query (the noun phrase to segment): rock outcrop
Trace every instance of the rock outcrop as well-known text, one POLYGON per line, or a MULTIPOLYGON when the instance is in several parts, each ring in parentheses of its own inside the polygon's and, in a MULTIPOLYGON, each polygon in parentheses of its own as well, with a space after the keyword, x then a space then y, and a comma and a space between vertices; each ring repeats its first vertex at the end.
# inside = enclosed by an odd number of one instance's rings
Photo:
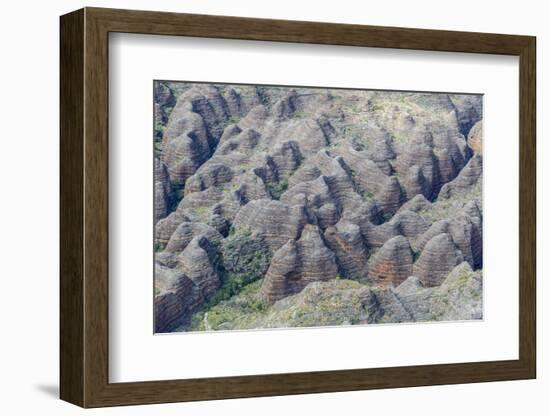
MULTIPOLYGON (((441 285, 436 287, 424 287, 417 277, 412 276, 395 289, 394 293, 402 304, 411 315, 413 321, 433 321, 470 320, 483 318, 482 295, 482 282, 480 273, 472 271, 468 263, 464 262, 452 269, 441 285)), ((384 317, 388 322, 394 321, 392 317, 384 317)))
POLYGON ((455 319, 479 319, 481 315, 481 278, 483 262, 482 168, 482 96, 473 95, 187 83, 160 81, 154 84, 154 187, 155 327, 156 332, 299 326, 389 323, 455 319))
POLYGON ((468 145, 472 150, 476 154, 482 155, 482 146, 483 122, 479 120, 471 129, 468 134, 468 145))
POLYGON ((336 254, 336 260, 342 275, 352 279, 361 279, 367 277, 367 271, 368 251, 359 226, 341 219, 335 226, 331 226, 326 229, 324 235, 327 246, 336 254))
POLYGON ((453 104, 461 133, 462 133, 466 138, 471 128, 482 118, 482 110, 481 101, 478 96, 472 95, 452 95, 450 98, 453 104))
POLYGON ((161 161, 156 158, 154 160, 154 218, 155 224, 160 220, 168 215, 171 209, 174 197, 172 188, 169 180, 169 176, 165 166, 161 161))
POLYGON ((194 174, 198 168, 211 154, 212 150, 210 146, 210 141, 206 124, 203 118, 198 114, 194 112, 192 104, 184 100, 179 100, 171 115, 170 120, 164 132, 162 143, 162 161, 166 164, 171 182, 180 186, 184 185, 187 178, 194 174))
MULTIPOLYGON (((417 277, 412 276, 395 288, 369 288, 357 282, 345 279, 311 283, 298 293, 281 299, 272 304, 264 305, 264 312, 242 315, 242 305, 250 301, 250 294, 238 295, 236 299, 213 308, 216 319, 210 319, 210 314, 204 319, 211 330, 329 326, 411 322, 473 320, 482 319, 482 280, 479 272, 472 271, 467 263, 462 263, 454 268, 440 287, 424 287, 417 277), (220 321, 218 318, 223 311, 239 318, 220 321)), ((206 329, 201 321, 201 329, 206 329)))
POLYGON ((275 200, 267 200, 263 199, 249 202, 239 210, 234 220, 233 227, 238 230, 245 230, 265 240, 272 251, 276 251, 291 239, 294 240, 298 239, 307 221, 306 212, 304 206, 298 205, 290 206, 275 200))
POLYGON ((450 234, 442 233, 432 238, 426 245, 422 251, 418 260, 414 266, 414 275, 418 276, 423 285, 430 287, 440 285, 453 268, 463 261, 463 256, 459 249, 455 246, 450 234))
POLYGON ((290 240, 274 254, 273 259, 267 273, 261 289, 262 297, 270 303, 295 293, 299 292, 311 282, 332 280, 337 276, 338 272, 335 255, 324 243, 318 227, 311 225, 306 225, 303 230, 301 237, 298 241, 290 240))
POLYGON ((436 158, 430 145, 423 142, 418 143, 413 143, 397 156, 396 163, 396 169, 399 175, 405 179, 407 196, 410 198, 414 197, 413 193, 417 190, 421 190, 423 195, 428 199, 432 198, 434 190, 438 188, 440 184, 436 158))
POLYGON ((187 246, 178 257, 178 264, 176 267, 184 273, 193 283, 197 287, 201 294, 205 299, 209 299, 220 286, 220 280, 216 269, 214 263, 215 250, 211 243, 204 237, 195 237, 187 246))
POLYGON ((421 194, 418 194, 412 198, 402 205, 398 212, 400 212, 408 210, 414 212, 425 211, 430 209, 432 205, 431 205, 430 201, 427 200, 425 196, 421 194))
POLYGON ((156 256, 158 262, 167 266, 174 267, 177 262, 177 257, 189 244, 196 237, 204 238, 208 240, 210 244, 215 244, 220 242, 223 238, 223 237, 218 231, 206 224, 193 222, 182 222, 171 235, 163 251, 156 256))
POLYGON ((192 314, 198 310, 205 300, 199 287, 181 271, 177 269, 165 269, 162 271, 157 266, 155 277, 156 281, 163 280, 163 275, 170 274, 170 285, 156 295, 154 302, 155 326, 155 332, 169 332, 180 326, 188 324, 191 318, 192 314))
POLYGON ((369 267, 369 276, 377 283, 383 286, 396 286, 403 282, 408 277, 412 274, 413 264, 413 258, 410 246, 406 238, 402 236, 396 236, 387 241, 374 256, 369 267))
POLYGON ((439 193, 439 198, 449 198, 455 194, 469 190, 475 184, 476 184, 481 177, 482 173, 482 159, 480 155, 474 155, 456 178, 442 187, 439 193))
MULTIPOLYGON (((172 91, 166 84, 161 82, 157 82, 154 86, 155 118, 155 127, 164 125, 168 121, 169 113, 176 104, 176 100, 175 96, 172 91)), ((160 130, 160 137, 157 137, 157 131, 155 131, 155 139, 162 139, 161 132, 160 130)))

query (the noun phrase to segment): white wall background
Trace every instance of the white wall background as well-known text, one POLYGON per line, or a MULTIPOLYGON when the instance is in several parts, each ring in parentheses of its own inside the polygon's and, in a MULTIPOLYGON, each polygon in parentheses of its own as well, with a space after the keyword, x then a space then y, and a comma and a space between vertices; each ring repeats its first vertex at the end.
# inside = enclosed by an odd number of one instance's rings
POLYGON ((549 223, 541 215, 549 207, 548 192, 542 192, 550 170, 542 165, 550 159, 550 146, 543 139, 544 103, 550 101, 550 91, 543 73, 550 69, 543 66, 550 53, 550 34, 544 2, 534 0, 482 2, 467 0, 452 4, 439 1, 392 1, 360 2, 351 0, 299 2, 295 0, 260 1, 230 0, 224 2, 213 0, 158 0, 82 1, 54 0, 47 2, 17 0, 3 3, 0 15, 1 75, 0 101, 2 126, 0 134, 4 147, 0 154, 2 201, 0 208, 1 277, 3 282, 0 304, 2 339, 0 346, 0 409, 3 414, 44 414, 67 415, 79 414, 83 410, 58 400, 58 135, 58 16, 83 6, 96 6, 320 21, 536 35, 538 39, 538 254, 539 360, 537 380, 331 394, 312 395, 92 410, 88 414, 117 415, 229 415, 332 414, 361 415, 383 412, 387 414, 432 415, 498 414, 503 415, 546 415, 550 408, 547 393, 550 387, 550 362, 545 355, 549 331, 543 332, 549 309, 542 303, 550 301, 550 287, 544 281, 549 265, 543 250, 550 237, 549 223))

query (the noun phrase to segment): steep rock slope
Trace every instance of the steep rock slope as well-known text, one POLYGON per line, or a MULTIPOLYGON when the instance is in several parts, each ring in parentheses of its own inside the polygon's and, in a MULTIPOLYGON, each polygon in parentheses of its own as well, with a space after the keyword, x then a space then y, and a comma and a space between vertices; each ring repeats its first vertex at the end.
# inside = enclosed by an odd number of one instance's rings
POLYGON ((441 304, 435 297, 450 296, 445 285, 460 266, 481 283, 482 251, 482 105, 480 96, 463 95, 157 82, 155 86, 155 318, 157 331, 236 328, 244 327, 299 326, 303 324, 292 317, 285 321, 284 309, 293 310, 310 295, 326 289, 323 299, 334 299, 333 311, 327 302, 323 310, 314 314, 321 324, 335 321, 320 315, 336 313, 343 298, 358 301, 363 309, 341 323, 398 322, 437 319, 479 319, 481 309, 481 284, 471 284, 471 299, 478 297, 478 303, 454 299, 454 309, 420 313, 441 304), (213 312, 238 299, 241 295, 250 303, 237 318, 213 312), (274 321, 243 319, 242 313, 257 316, 259 310, 279 311, 274 321), (200 319, 214 322, 202 327, 200 319))

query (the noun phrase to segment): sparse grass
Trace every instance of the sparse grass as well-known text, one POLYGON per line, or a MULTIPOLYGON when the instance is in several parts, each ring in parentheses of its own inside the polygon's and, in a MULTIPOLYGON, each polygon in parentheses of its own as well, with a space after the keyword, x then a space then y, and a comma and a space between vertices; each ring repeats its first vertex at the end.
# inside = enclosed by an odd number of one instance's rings
POLYGON ((374 104, 372 107, 372 111, 377 112, 379 112, 383 110, 385 108, 382 105, 378 104, 374 104))
POLYGON ((238 123, 241 119, 241 117, 235 116, 231 116, 227 118, 225 125, 226 127, 233 124, 238 124, 238 123))
MULTIPOLYGON (((215 253, 213 262, 220 278, 220 287, 203 308, 192 317, 192 328, 202 330, 211 328, 215 330, 299 326, 337 325, 364 322, 368 314, 367 289, 380 290, 378 283, 364 275, 361 281, 350 281, 341 276, 336 276, 329 282, 313 284, 297 294, 288 296, 272 305, 263 301, 260 295, 262 281, 270 261, 270 253, 259 250, 242 250, 247 240, 254 240, 250 232, 231 227, 227 238, 218 243, 213 243, 215 253)), ((283 120, 292 128, 311 127, 309 111, 325 112, 336 132, 327 137, 327 149, 331 158, 344 154, 344 150, 351 144, 356 151, 375 150, 379 140, 385 139, 386 131, 395 143, 390 143, 397 154, 404 150, 411 137, 417 137, 418 130, 412 131, 407 115, 418 117, 417 127, 422 128, 425 117, 427 127, 437 130, 446 126, 438 124, 439 114, 429 101, 418 103, 417 95, 405 95, 401 93, 371 94, 372 102, 354 98, 347 91, 338 91, 340 95, 334 94, 329 106, 312 110, 311 102, 304 99, 299 111, 294 112, 295 121, 283 120)), ((276 140, 262 140, 253 151, 245 152, 247 157, 230 159, 228 163, 238 164, 242 160, 249 161, 250 165, 231 166, 235 173, 235 182, 217 185, 217 191, 228 193, 237 189, 241 166, 244 171, 259 165, 257 156, 260 151, 270 152, 276 140)), ((446 200, 434 201, 432 208, 420 214, 430 219, 445 218, 454 213, 456 204, 463 206, 466 201, 481 196, 470 189, 463 194, 446 200)), ((257 94, 266 106, 270 107, 285 94, 287 90, 268 87, 243 87, 238 90, 242 97, 249 96, 250 100, 243 100, 244 111, 257 102, 257 94)), ((289 186, 289 174, 265 186, 274 199, 279 199, 289 186)), ((156 123, 154 150, 156 155, 161 154, 165 124, 156 123)), ((204 221, 211 208, 203 206, 189 209, 191 221, 204 221)), ((452 293, 465 289, 467 297, 471 285, 467 282, 462 282, 462 275, 452 293)), ((358 191, 365 202, 372 200, 376 197, 372 191, 358 191)), ((174 199, 183 200, 184 188, 175 186, 174 199)), ((240 117, 225 117, 226 125, 240 123, 240 117)), ((220 92, 226 94, 230 87, 219 85, 220 92)), ((350 168, 350 176, 356 180, 358 173, 350 168)), ((374 158, 372 154, 363 154, 353 156, 374 158)), ((434 148, 434 154, 439 157, 442 149, 434 148)), ((394 215, 388 213, 383 217, 386 222, 394 215)), ((449 304, 449 298, 442 298, 441 304, 449 304)), ((369 247, 369 257, 377 251, 369 247)), ((172 108, 166 108, 163 114, 170 114, 172 108)), ((392 158, 390 173, 395 174, 392 158)), ((162 247, 155 245, 155 251, 161 251, 162 247)), ((475 292, 471 298, 482 296, 475 292)))
POLYGON ((479 181, 469 189, 465 191, 457 193, 449 198, 439 198, 433 203, 430 209, 419 211, 419 215, 432 222, 433 222, 447 218, 451 218, 455 215, 460 212, 462 207, 468 202, 474 200, 481 200, 482 190, 481 181, 479 181))
POLYGON ((442 149, 437 147, 433 147, 433 149, 432 150, 434 155, 438 158, 440 158, 442 154, 442 149))
POLYGON ((223 193, 225 194, 233 192, 239 189, 240 183, 233 181, 234 182, 229 182, 223 185, 223 193))
POLYGON ((281 195, 287 190, 289 185, 288 181, 288 177, 284 177, 280 178, 279 181, 275 184, 268 184, 267 187, 269 192, 274 199, 280 199, 281 195))
MULTIPOLYGON (((223 303, 240 294, 255 281, 263 278, 271 259, 271 255, 267 247, 260 241, 253 238, 248 231, 239 230, 234 232, 222 243, 215 244, 217 255, 215 261, 221 281, 221 286, 197 315, 204 316, 204 312, 208 312, 208 322, 214 328, 225 320, 223 303)), ((251 308, 257 311, 261 309, 263 303, 258 298, 254 302, 247 298, 247 307, 250 313, 251 308)), ((195 317, 192 326, 203 325, 201 319, 195 317)))
POLYGON ((220 303, 206 311, 203 311, 193 316, 191 330, 206 331, 205 318, 210 329, 215 330, 284 327, 305 327, 329 325, 354 324, 365 322, 369 313, 363 303, 364 290, 368 285, 337 276, 329 282, 311 284, 298 294, 287 297, 274 304, 268 304, 261 298, 260 293, 263 280, 256 281, 243 288, 240 293, 220 303))
POLYGON ((311 117, 311 113, 306 112, 302 111, 295 111, 293 115, 294 118, 298 119, 302 119, 306 118, 311 117))
POLYGON ((349 124, 342 127, 342 138, 349 143, 351 143, 352 147, 357 151, 363 151, 368 149, 370 144, 370 140, 367 134, 367 130, 366 126, 367 122, 360 122, 353 124, 349 124))
POLYGON ((263 281, 261 280, 252 283, 243 288, 238 295, 234 296, 230 299, 221 302, 206 311, 203 311, 194 315, 191 321, 191 330, 206 331, 205 319, 212 330, 218 330, 229 329, 239 322, 238 326, 246 327, 248 323, 263 316, 268 312, 270 305, 261 299, 259 295, 261 285, 263 281))
POLYGON ((165 130, 165 126, 162 122, 156 121, 154 127, 154 138, 155 142, 161 141, 165 130))
POLYGON ((202 215, 206 214, 209 210, 211 208, 207 207, 199 207, 194 209, 194 213, 196 213, 198 215, 202 215))
POLYGON ((374 199, 374 193, 370 191, 369 191, 362 193, 362 196, 364 200, 369 201, 374 199))

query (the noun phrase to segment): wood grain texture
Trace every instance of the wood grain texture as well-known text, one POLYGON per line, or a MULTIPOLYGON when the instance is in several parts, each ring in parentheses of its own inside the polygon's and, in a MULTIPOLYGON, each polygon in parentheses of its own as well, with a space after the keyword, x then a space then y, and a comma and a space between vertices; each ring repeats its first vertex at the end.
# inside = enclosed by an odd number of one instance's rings
POLYGON ((520 121, 519 142, 520 162, 520 170, 519 193, 520 197, 519 216, 520 253, 519 264, 519 295, 520 315, 519 319, 520 349, 520 359, 528 369, 532 378, 536 378, 536 41, 533 37, 520 54, 520 101, 519 105, 520 121))
POLYGON ((113 32, 136 33, 214 38, 240 39, 268 41, 375 47, 405 49, 434 50, 440 51, 519 55, 520 51, 529 43, 530 37, 525 36, 419 29, 311 22, 203 15, 93 8, 86 8, 87 14, 100 22, 106 30, 113 32))
POLYGON ((88 8, 61 17, 61 398, 84 407, 90 407, 327 392, 534 378, 536 373, 535 290, 535 155, 535 37, 318 23, 106 9, 88 8), (118 32, 288 42, 515 55, 520 57, 520 311, 520 355, 519 360, 351 370, 127 383, 108 383, 108 84, 108 32, 118 32))
POLYGON ((60 398, 79 405, 84 405, 83 380, 85 372, 83 359, 84 339, 84 322, 83 307, 84 301, 83 278, 84 231, 83 226, 83 197, 84 193, 83 180, 84 96, 84 81, 83 77, 84 61, 84 11, 78 11, 61 19, 60 26, 60 88, 60 219, 60 398))
POLYGON ((84 69, 85 89, 85 100, 84 157, 85 164, 84 179, 85 192, 84 199, 84 222, 85 244, 84 266, 85 314, 84 330, 86 337, 84 358, 86 365, 84 393, 86 406, 96 402, 108 380, 108 224, 108 65, 108 32, 102 29, 100 20, 94 18, 85 10, 85 46, 84 57, 87 64, 84 69))

